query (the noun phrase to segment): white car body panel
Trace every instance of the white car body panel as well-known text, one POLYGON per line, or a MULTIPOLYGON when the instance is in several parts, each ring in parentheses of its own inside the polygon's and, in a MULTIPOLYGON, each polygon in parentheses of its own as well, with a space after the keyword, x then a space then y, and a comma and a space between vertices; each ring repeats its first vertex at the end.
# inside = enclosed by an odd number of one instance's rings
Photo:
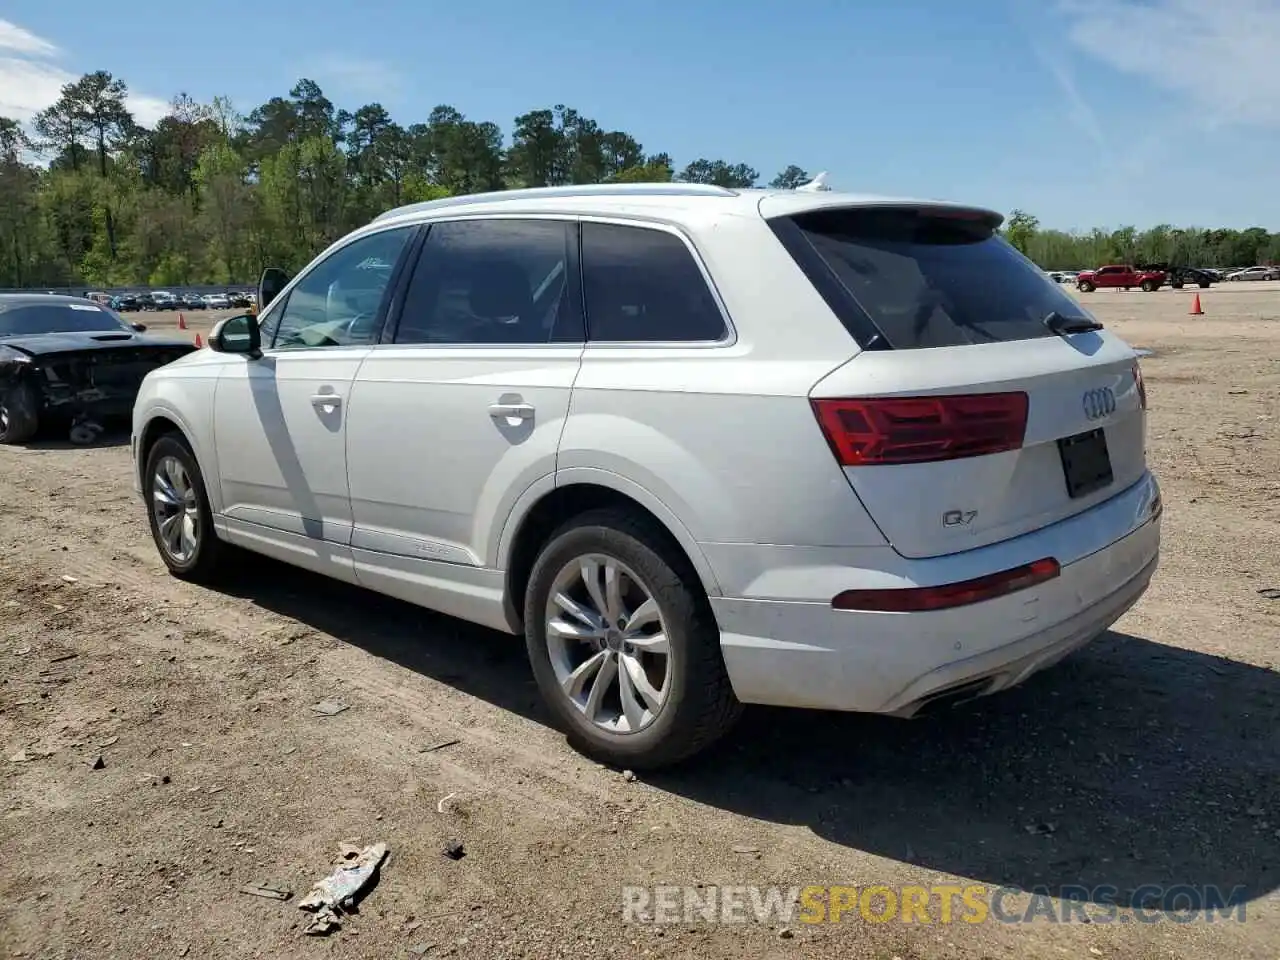
MULTIPOLYGON (((214 399, 217 381, 228 358, 208 350, 197 350, 147 375, 140 386, 134 408, 132 428, 133 452, 135 459, 133 478, 135 492, 142 492, 141 463, 137 461, 138 452, 136 446, 150 422, 159 418, 174 424, 190 444, 203 468, 210 477, 217 477, 219 468, 214 441, 214 399)), ((208 492, 215 516, 221 511, 221 492, 217 483, 208 484, 208 492)))
MULTIPOLYGON (((555 477, 557 451, 582 353, 582 346, 439 347, 382 345, 373 348, 362 366, 353 393, 347 440, 354 529, 351 542, 359 583, 382 592, 423 602, 431 594, 433 607, 453 609, 448 598, 451 572, 463 580, 462 593, 479 589, 478 571, 494 571, 500 526, 524 491, 540 479, 555 477), (477 575, 463 573, 458 567, 477 567, 477 575)), ((484 623, 501 617, 501 578, 484 623)))
POLYGON ((1145 470, 1145 417, 1133 375, 1133 350, 1110 333, 1078 334, 1075 344, 1059 337, 928 350, 901 350, 864 353, 816 385, 813 397, 882 396, 1021 391, 1029 394, 1028 420, 1021 448, 1003 453, 932 463, 846 468, 849 482, 894 547, 908 557, 925 557, 953 553, 1003 541, 1055 522, 1109 498, 1138 479, 1145 470), (1103 427, 1115 478, 1111 485, 1077 500, 1067 496, 1056 438, 1103 427), (1109 387, 1117 398, 1115 411, 1090 421, 1080 400, 1087 390, 1109 387), (944 526, 943 515, 959 510, 967 522, 944 526), (903 503, 920 505, 916 510, 897 509, 903 503))
POLYGON ((135 444, 158 416, 179 424, 202 464, 220 535, 243 546, 497 629, 518 631, 522 598, 508 596, 507 577, 522 523, 546 496, 579 484, 608 488, 638 503, 671 533, 695 569, 718 620, 726 665, 738 698, 749 702, 909 714, 936 693, 974 680, 988 693, 1020 680, 1100 633, 1140 597, 1158 562, 1160 492, 1144 461, 1145 414, 1134 382, 1134 351, 1108 332, 947 348, 862 351, 763 219, 817 209, 910 202, 837 193, 583 190, 512 193, 394 210, 320 254, 293 283, 354 237, 392 226, 466 217, 542 217, 632 224, 676 233, 687 243, 726 317, 726 336, 715 342, 484 347, 391 345, 269 352, 259 361, 202 351, 148 376, 134 411, 135 444), (810 406, 815 398, 936 394, 1026 389, 1032 401, 1022 450, 941 463, 841 468, 810 406), (844 590, 947 585, 1047 558, 1062 564, 1060 577, 1006 597, 933 613, 869 613, 833 609, 832 598, 844 590), (1101 425, 1106 431, 1116 480, 1105 490, 1066 502, 1055 439, 1101 425), (1081 411, 1081 392, 1102 386, 1114 391, 1116 409, 1092 421, 1081 411), (960 530, 943 528, 942 512, 975 509, 980 521, 960 530), (490 415, 495 403, 533 405, 532 421, 490 415), (326 389, 343 396, 339 415, 326 415, 311 399, 326 389))
POLYGON ((848 550, 801 547, 711 547, 710 557, 729 595, 711 600, 722 630, 722 651, 736 694, 746 702, 883 712, 914 708, 929 692, 963 681, 990 675, 996 690, 1013 684, 1102 632, 1141 596, 1156 568, 1160 534, 1160 496, 1155 480, 1148 474, 1126 492, 1060 523, 994 546, 923 561, 905 560, 888 548, 848 550), (830 599, 844 589, 924 586, 959 582, 1049 556, 1062 562, 1062 575, 1047 583, 1000 598, 955 609, 909 614, 833 610, 830 599))
POLYGON ((234 520, 347 546, 351 539, 352 515, 345 449, 352 381, 369 347, 279 351, 258 360, 243 359, 225 366, 218 383, 215 404, 215 436, 224 517, 234 520))

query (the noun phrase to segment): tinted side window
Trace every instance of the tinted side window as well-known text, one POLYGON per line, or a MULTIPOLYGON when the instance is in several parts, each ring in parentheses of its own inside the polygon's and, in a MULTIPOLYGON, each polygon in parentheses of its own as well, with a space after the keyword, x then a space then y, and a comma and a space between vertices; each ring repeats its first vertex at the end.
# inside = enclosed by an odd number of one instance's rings
POLYGON ((401 227, 365 236, 343 247, 318 264, 293 287, 284 303, 268 317, 263 327, 275 327, 272 345, 276 348, 308 348, 374 343, 378 333, 382 303, 398 260, 414 228, 401 227))
POLYGON ((431 226, 409 283, 394 339, 396 343, 433 344, 544 344, 552 342, 582 342, 583 334, 573 252, 574 224, 564 221, 510 219, 445 221, 431 226))
POLYGON ((658 229, 584 222, 582 229, 582 259, 585 303, 589 340, 600 342, 681 342, 721 340, 726 334, 726 321, 689 249, 679 237, 658 229))

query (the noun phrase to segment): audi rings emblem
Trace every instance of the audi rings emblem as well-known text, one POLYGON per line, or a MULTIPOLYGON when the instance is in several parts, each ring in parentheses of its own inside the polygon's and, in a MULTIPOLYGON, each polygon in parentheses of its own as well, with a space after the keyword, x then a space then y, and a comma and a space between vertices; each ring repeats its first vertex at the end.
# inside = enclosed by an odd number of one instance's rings
POLYGON ((1113 390, 1107 387, 1087 390, 1082 397, 1082 407, 1087 418, 1091 421, 1095 421, 1111 415, 1117 410, 1116 398, 1113 390))

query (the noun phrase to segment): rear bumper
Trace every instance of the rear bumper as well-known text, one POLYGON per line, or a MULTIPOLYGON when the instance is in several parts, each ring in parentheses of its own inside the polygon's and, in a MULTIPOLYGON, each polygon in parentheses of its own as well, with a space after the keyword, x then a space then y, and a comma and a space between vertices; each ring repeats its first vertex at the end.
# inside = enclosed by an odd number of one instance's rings
MULTIPOLYGON (((974 697, 1010 687, 1059 660, 1105 631, 1143 595, 1157 567, 1161 527, 1158 485, 1148 473, 1139 483, 1103 504, 1063 522, 1001 544, 935 560, 904 561, 891 551, 850 551, 850 564, 842 569, 833 563, 833 548, 758 548, 773 562, 808 563, 800 568, 770 569, 768 560, 754 571, 751 587, 770 586, 777 597, 713 597, 727 670, 738 698, 747 703, 912 715, 934 699, 957 691, 974 697), (919 613, 842 612, 831 607, 831 597, 852 587, 945 583, 996 572, 1051 555, 1062 564, 1060 576, 1039 586, 997 599, 948 610, 919 613), (882 556, 886 570, 869 569, 882 556)), ((742 558, 728 558, 723 546, 707 545, 713 565, 744 569, 742 558)))

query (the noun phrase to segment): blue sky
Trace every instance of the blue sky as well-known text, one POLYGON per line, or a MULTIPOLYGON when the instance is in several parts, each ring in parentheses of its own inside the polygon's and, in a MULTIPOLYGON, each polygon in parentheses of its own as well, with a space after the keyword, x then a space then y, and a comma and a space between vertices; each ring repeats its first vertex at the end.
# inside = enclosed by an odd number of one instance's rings
POLYGON ((87 70, 106 69, 128 82, 140 120, 152 123, 179 89, 201 100, 228 95, 244 113, 306 76, 316 80, 339 107, 380 101, 402 124, 424 119, 435 104, 450 103, 472 118, 495 120, 509 135, 514 115, 561 102, 684 163, 700 156, 750 163, 768 180, 787 163, 829 172, 836 189, 958 199, 1008 210, 1020 206, 1061 229, 1159 224, 1280 227, 1280 0, 810 0, 806 3, 710 0, 660 13, 656 4, 617 5, 591 0, 475 0, 469 5, 424 0, 308 0, 305 4, 247 0, 194 4, 171 0, 5 0, 0 27, 0 114, 26 118, 56 97, 60 83, 87 70))

